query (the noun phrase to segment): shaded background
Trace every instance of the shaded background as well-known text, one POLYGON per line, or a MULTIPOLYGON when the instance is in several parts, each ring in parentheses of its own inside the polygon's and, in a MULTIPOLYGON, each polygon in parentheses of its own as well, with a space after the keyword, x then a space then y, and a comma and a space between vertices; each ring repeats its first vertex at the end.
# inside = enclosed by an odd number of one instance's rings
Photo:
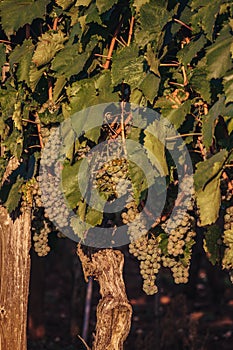
MULTIPOLYGON (((154 296, 147 296, 142 290, 142 281, 139 271, 139 265, 137 260, 129 254, 126 246, 121 248, 125 255, 125 265, 124 272, 127 294, 133 309, 132 327, 124 347, 125 350, 141 349, 148 350, 193 350, 232 349, 233 337, 233 289, 227 273, 211 265, 202 250, 200 242, 195 245, 190 274, 190 282, 186 285, 174 285, 169 269, 162 269, 158 277, 159 293, 154 296)), ((58 239, 52 233, 49 240, 53 251, 45 258, 38 258, 32 251, 32 276, 30 288, 29 309, 28 350, 62 350, 86 349, 77 335, 82 335, 87 284, 84 280, 80 262, 76 254, 76 243, 68 239, 58 239)), ((91 346, 96 321, 95 316, 96 308, 100 296, 98 284, 94 281, 87 344, 91 346)))

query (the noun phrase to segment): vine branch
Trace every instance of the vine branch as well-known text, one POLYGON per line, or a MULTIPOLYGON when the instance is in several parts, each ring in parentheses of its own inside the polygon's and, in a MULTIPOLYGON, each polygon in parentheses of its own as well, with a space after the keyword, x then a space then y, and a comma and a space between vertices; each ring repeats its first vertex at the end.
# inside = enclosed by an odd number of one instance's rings
POLYGON ((108 52, 106 61, 103 67, 104 67, 105 70, 109 69, 110 61, 111 61, 112 55, 115 45, 117 36, 119 33, 121 26, 123 22, 123 17, 122 17, 115 31, 112 39, 111 42, 108 52))

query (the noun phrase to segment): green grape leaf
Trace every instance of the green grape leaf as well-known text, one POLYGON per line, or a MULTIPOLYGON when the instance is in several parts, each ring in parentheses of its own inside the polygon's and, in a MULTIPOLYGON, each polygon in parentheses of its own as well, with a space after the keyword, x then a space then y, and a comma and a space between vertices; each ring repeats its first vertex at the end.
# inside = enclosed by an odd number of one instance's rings
POLYGON ((86 222, 93 227, 94 227, 101 224, 103 219, 103 211, 96 210, 95 208, 89 207, 88 207, 85 219, 86 222))
POLYGON ((32 90, 33 91, 35 91, 36 87, 45 71, 46 71, 46 66, 43 67, 39 69, 33 64, 31 64, 29 74, 29 83, 32 90))
POLYGON ((189 44, 185 45, 183 49, 180 50, 177 54, 180 64, 181 63, 184 65, 190 64, 193 58, 195 58, 199 51, 204 47, 207 42, 206 37, 205 39, 204 34, 193 39, 189 44))
POLYGON ((137 104, 135 105, 141 106, 141 104, 145 98, 143 95, 142 91, 138 89, 134 89, 131 93, 130 98, 130 103, 137 104))
POLYGON ((197 169, 194 175, 194 183, 196 192, 197 204, 200 212, 200 216, 201 226, 211 225, 215 222, 218 217, 221 200, 220 183, 220 178, 224 163, 227 158, 228 154, 227 150, 222 150, 203 162, 199 162, 197 165, 197 169))
POLYGON ((5 64, 6 60, 6 48, 4 44, 2 43, 0 43, 0 67, 1 67, 5 64))
POLYGON ((168 175, 168 170, 165 153, 165 134, 166 132, 165 127, 161 121, 155 120, 153 123, 148 126, 144 132, 145 134, 144 141, 144 145, 147 151, 148 156, 151 162, 156 168, 157 172, 162 176, 164 176, 168 175))
POLYGON ((222 171, 223 165, 226 159, 227 159, 228 153, 226 150, 221 150, 221 151, 217 153, 210 158, 204 161, 199 162, 196 166, 196 170, 194 176, 194 182, 196 191, 200 191, 203 190, 207 183, 211 181, 211 179, 215 178, 222 171))
POLYGON ((19 203, 21 197, 21 193, 20 190, 24 182, 24 179, 19 176, 18 176, 15 183, 12 186, 10 190, 6 201, 4 204, 8 211, 10 213, 16 209, 19 203))
POLYGON ((80 45, 79 43, 72 45, 66 45, 63 50, 62 50, 58 53, 57 54, 54 59, 53 59, 51 68, 55 71, 57 76, 64 76, 69 79, 72 75, 76 75, 80 73, 83 69, 85 64, 91 53, 93 49, 96 44, 96 43, 93 39, 93 42, 89 45, 84 53, 79 53, 80 45))
MULTIPOLYGON (((188 100, 183 103, 177 108, 172 109, 166 116, 166 117, 174 126, 177 129, 182 125, 185 120, 187 115, 190 111, 192 103, 191 100, 188 100)), ((162 116, 163 114, 163 109, 162 111, 162 116)))
POLYGON ((160 61, 156 56, 150 44, 147 45, 147 50, 145 56, 145 57, 150 68, 150 71, 153 72, 156 76, 160 77, 159 66, 160 61))
POLYGON ((143 69, 144 56, 139 56, 138 46, 134 44, 130 46, 122 49, 114 53, 112 60, 112 71, 111 69, 112 77, 112 81, 114 85, 120 84, 124 81, 126 83, 130 85, 131 89, 136 88, 142 81, 145 76, 143 69))
POLYGON ((83 6, 88 7, 92 0, 76 0, 76 2, 75 6, 83 6))
POLYGON ((145 4, 151 1, 149 0, 134 0, 133 3, 133 7, 135 7, 137 13, 139 13, 141 7, 145 4))
POLYGON ((209 227, 208 227, 205 233, 204 244, 204 248, 211 263, 214 265, 220 260, 220 251, 218 242, 221 237, 221 231, 217 225, 213 225, 209 227))
POLYGON ((139 87, 139 89, 141 89, 144 95, 150 102, 152 104, 154 100, 157 95, 160 83, 160 78, 154 74, 152 73, 148 73, 142 82, 139 87))
POLYGON ((230 32, 230 28, 227 24, 221 31, 215 42, 206 50, 207 67, 208 73, 208 79, 213 79, 211 78, 217 79, 222 77, 228 70, 232 68, 232 61, 230 53, 230 48, 232 44, 232 40, 233 38, 230 32))
POLYGON ((112 8, 112 6, 116 3, 117 3, 118 0, 96 0, 96 5, 100 14, 101 14, 107 11, 112 8))
POLYGON ((13 87, 9 86, 8 87, 6 90, 1 89, 0 99, 1 117, 1 119, 5 120, 9 118, 13 113, 14 112, 14 108, 16 101, 17 97, 17 93, 15 89, 13 87))
MULTIPOLYGON (((69 98, 70 102, 70 114, 72 114, 88 107, 98 104, 111 102, 118 101, 119 99, 118 93, 113 91, 111 84, 111 76, 109 71, 104 71, 93 78, 85 79, 75 82, 72 86, 67 88, 67 94, 69 98), (88 92, 88 99, 87 96, 87 90, 88 92)), ((101 118, 100 121, 101 124, 101 118)))
POLYGON ((43 18, 46 12, 46 7, 51 0, 16 0, 18 1, 12 0, 2 0, 0 3, 0 13, 2 26, 4 30, 8 36, 12 34, 27 23, 31 23, 35 18, 43 18))
POLYGON ((158 2, 157 0, 151 0, 150 2, 143 5, 140 9, 140 18, 141 30, 135 33, 136 41, 141 43, 145 45, 152 40, 158 43, 160 34, 163 28, 168 22, 168 21, 172 19, 173 13, 172 11, 170 12, 166 9, 167 5, 167 1, 162 1, 158 2), (140 36, 143 35, 143 38, 140 36))
POLYGON ((229 102, 233 102, 233 70, 231 70, 231 71, 225 74, 223 78, 223 82, 224 88, 226 99, 225 103, 228 104, 229 102))
POLYGON ((17 101, 14 106, 15 108, 14 112, 12 116, 12 120, 14 121, 14 124, 17 130, 18 129, 20 131, 24 130, 22 129, 22 125, 21 110, 22 106, 21 101, 17 101))
POLYGON ((97 8, 96 4, 92 3, 86 12, 85 19, 85 24, 94 23, 102 24, 102 22, 97 8))
POLYGON ((132 184, 134 195, 135 200, 139 204, 142 192, 149 188, 150 186, 154 184, 156 175, 154 169, 151 165, 147 157, 147 154, 144 148, 132 141, 128 140, 126 144, 127 153, 127 157, 129 161, 129 172, 132 184))
POLYGON ((225 116, 224 119, 225 122, 227 127, 228 132, 229 136, 232 132, 233 130, 233 118, 228 116, 225 116))
POLYGON ((78 178, 78 174, 80 166, 81 161, 76 161, 73 165, 67 164, 64 165, 62 172, 62 187, 64 195, 68 203, 70 208, 72 209, 76 208, 76 207, 78 203, 81 199, 81 195, 79 187, 78 178))
POLYGON ((84 239, 84 235, 86 231, 90 228, 90 225, 89 225, 78 218, 79 217, 74 216, 72 217, 71 218, 71 226, 74 232, 80 239, 84 239))
POLYGON ((63 10, 65 10, 72 5, 74 5, 72 4, 76 1, 74 0, 55 0, 55 2, 56 2, 58 6, 62 7, 63 10))
POLYGON ((216 19, 218 14, 220 10, 220 6, 222 2, 222 0, 215 0, 217 1, 205 3, 205 1, 197 5, 195 0, 191 2, 192 9, 196 10, 198 6, 199 7, 198 12, 193 15, 192 20, 193 26, 195 29, 199 27, 203 29, 206 34, 207 40, 208 38, 211 42, 212 40, 212 36, 216 19))
POLYGON ((54 85, 53 92, 53 99, 55 103, 58 99, 62 90, 64 87, 67 81, 65 77, 63 76, 59 76, 61 77, 58 77, 54 85))
POLYGON ((206 59, 205 57, 204 59, 200 61, 195 69, 193 69, 191 77, 189 83, 193 90, 200 94, 203 99, 207 102, 211 102, 210 82, 207 76, 208 75, 206 59))
POLYGON ((211 225, 211 224, 215 223, 219 215, 219 210, 221 202, 220 180, 218 176, 214 177, 211 181, 207 183, 203 190, 202 188, 196 192, 197 205, 199 209, 200 223, 201 226, 211 225))
POLYGON ((38 67, 39 67, 48 63, 54 58, 55 54, 59 51, 64 48, 64 43, 67 39, 62 31, 54 32, 53 31, 42 34, 42 36, 38 38, 39 40, 35 51, 32 60, 34 64, 38 67))
POLYGON ((190 263, 192 252, 192 248, 191 250, 192 246, 196 243, 195 242, 192 238, 189 242, 186 242, 184 250, 184 253, 182 258, 180 258, 180 262, 184 265, 182 266, 188 267, 190 263))
POLYGON ((203 137, 203 143, 207 149, 211 146, 213 140, 215 125, 215 123, 219 116, 221 114, 224 112, 225 106, 224 101, 225 103, 225 98, 223 95, 212 107, 209 111, 208 115, 204 116, 203 119, 202 131, 203 137))
POLYGON ((17 73, 16 72, 17 76, 19 82, 24 81, 29 85, 30 85, 30 80, 29 76, 32 59, 34 48, 34 46, 31 39, 26 39, 21 46, 17 46, 11 53, 9 57, 9 61, 11 66, 15 65, 13 64, 18 64, 17 73))
POLYGON ((9 152, 13 155, 18 159, 20 158, 22 153, 23 147, 23 135, 21 131, 14 127, 13 130, 9 136, 4 140, 3 144, 9 152))

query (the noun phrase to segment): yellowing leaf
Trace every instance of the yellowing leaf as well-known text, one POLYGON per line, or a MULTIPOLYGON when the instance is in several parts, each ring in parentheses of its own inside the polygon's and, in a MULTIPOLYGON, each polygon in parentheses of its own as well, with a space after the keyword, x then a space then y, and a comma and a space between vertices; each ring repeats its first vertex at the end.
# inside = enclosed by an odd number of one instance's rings
POLYGON ((59 31, 60 32, 47 32, 40 37, 39 36, 39 41, 36 49, 32 59, 33 63, 38 67, 43 65, 51 61, 57 52, 61 50, 64 46, 63 44, 66 39, 63 32, 59 31))

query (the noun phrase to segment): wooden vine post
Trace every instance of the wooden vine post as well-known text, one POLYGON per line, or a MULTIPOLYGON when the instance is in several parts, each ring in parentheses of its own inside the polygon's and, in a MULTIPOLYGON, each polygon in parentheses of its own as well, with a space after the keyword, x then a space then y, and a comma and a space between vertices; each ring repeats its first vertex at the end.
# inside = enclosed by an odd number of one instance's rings
MULTIPOLYGON (((27 310, 29 289, 30 269, 30 257, 29 252, 31 244, 31 210, 28 208, 14 217, 10 216, 6 208, 0 205, 0 350, 27 350, 26 328, 27 322, 27 310)), ((12 166, 11 161, 7 164, 12 166)), ((13 169, 8 168, 10 173, 13 169)), ((9 175, 8 173, 5 178, 9 175)))
POLYGON ((123 344, 129 333, 131 326, 132 308, 127 298, 123 277, 124 256, 119 250, 107 249, 101 250, 91 256, 91 259, 87 257, 79 246, 78 249, 78 254, 82 263, 85 279, 87 281, 89 276, 93 276, 98 282, 100 286, 100 293, 102 297, 97 307, 97 319, 95 337, 92 350, 123 350, 123 344))

